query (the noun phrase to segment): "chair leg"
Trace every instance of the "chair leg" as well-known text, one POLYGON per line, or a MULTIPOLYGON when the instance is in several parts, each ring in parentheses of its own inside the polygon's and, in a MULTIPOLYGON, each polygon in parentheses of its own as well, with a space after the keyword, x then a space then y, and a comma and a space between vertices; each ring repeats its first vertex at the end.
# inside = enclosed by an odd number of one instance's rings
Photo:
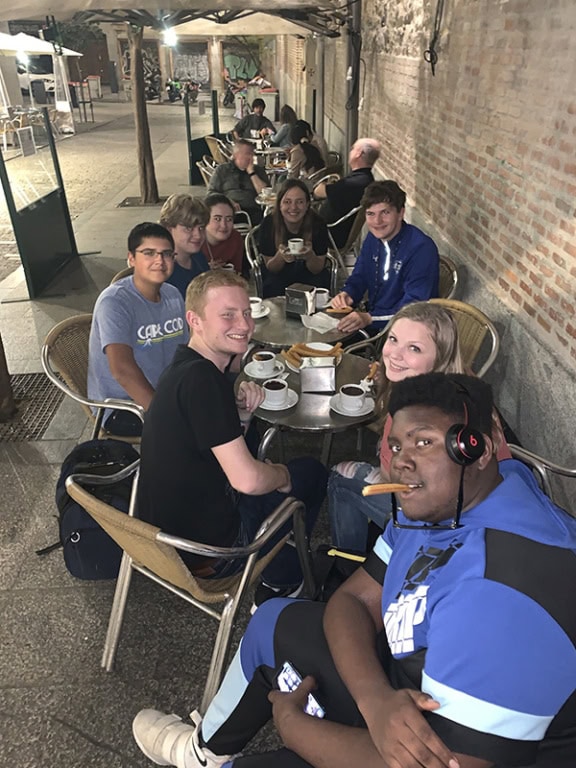
POLYGON ((321 462, 324 466, 328 467, 330 458, 333 437, 333 433, 326 432, 324 436, 323 441, 321 456, 321 462))
POLYGON ((222 680, 225 665, 227 661, 234 622, 240 601, 238 594, 227 600, 223 609, 213 650, 209 669, 200 708, 200 714, 203 715, 214 697, 222 680))
POLYGON ((306 532, 305 509, 302 503, 300 507, 294 514, 293 523, 294 539, 301 567, 304 583, 304 595, 310 599, 314 599, 316 595, 316 586, 313 569, 312 557, 310 549, 310 543, 306 532))
POLYGON ((132 560, 125 552, 122 558, 113 601, 102 658, 101 665, 108 673, 112 670, 123 622, 127 598, 132 576, 132 560))

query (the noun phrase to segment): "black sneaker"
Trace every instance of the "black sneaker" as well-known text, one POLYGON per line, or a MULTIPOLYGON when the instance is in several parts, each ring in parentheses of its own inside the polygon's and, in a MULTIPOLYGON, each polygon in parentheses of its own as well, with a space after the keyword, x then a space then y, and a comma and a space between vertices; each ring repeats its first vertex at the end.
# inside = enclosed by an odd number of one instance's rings
POLYGON ((303 580, 300 584, 284 587, 273 587, 261 581, 255 591, 254 600, 249 613, 254 614, 258 607, 266 601, 270 599, 279 597, 284 598, 295 598, 300 595, 304 587, 303 580))

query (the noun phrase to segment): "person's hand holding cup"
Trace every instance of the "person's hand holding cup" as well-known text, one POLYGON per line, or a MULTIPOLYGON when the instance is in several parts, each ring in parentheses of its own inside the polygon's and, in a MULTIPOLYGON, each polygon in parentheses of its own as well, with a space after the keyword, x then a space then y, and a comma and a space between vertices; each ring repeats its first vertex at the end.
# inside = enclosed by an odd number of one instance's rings
POLYGON ((288 241, 288 248, 291 254, 297 259, 302 257, 305 250, 305 246, 303 238, 290 238, 288 241))
POLYGON ((292 263, 295 261, 296 257, 294 253, 292 253, 288 245, 280 245, 278 249, 277 253, 280 254, 283 259, 286 263, 292 263))

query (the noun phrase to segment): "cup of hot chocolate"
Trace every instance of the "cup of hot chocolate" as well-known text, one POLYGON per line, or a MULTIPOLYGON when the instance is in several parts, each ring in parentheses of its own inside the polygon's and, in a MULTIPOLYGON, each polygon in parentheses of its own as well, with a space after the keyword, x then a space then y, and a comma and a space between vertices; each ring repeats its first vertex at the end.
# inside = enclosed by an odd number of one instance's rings
POLYGON ((364 404, 365 398, 365 391, 361 386, 354 384, 348 384, 340 387, 340 404, 343 410, 351 412, 356 412, 360 410, 364 404))
POLYGON ((288 386, 285 380, 279 379, 271 379, 263 382, 263 388, 265 392, 265 404, 271 406, 279 406, 283 405, 287 398, 288 386))
POLYGON ((270 376, 274 373, 276 358, 275 353, 268 351, 262 350, 257 352, 253 355, 252 359, 256 365, 256 370, 259 375, 263 377, 270 376))
POLYGON ((251 312, 252 317, 258 317, 262 313, 263 307, 262 299, 258 297, 249 297, 251 312))

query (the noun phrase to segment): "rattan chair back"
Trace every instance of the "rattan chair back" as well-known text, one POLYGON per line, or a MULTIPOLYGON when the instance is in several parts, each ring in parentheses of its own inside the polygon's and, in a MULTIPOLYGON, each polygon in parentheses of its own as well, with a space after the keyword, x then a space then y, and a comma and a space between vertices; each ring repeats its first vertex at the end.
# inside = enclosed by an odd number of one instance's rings
MULTIPOLYGON (((88 358, 89 341, 92 319, 92 314, 81 314, 62 321, 52 328, 45 340, 44 344, 52 372, 57 372, 71 391, 87 399, 88 358)), ((92 410, 82 403, 83 410, 93 419, 92 410)))
POLYGON ((431 303, 439 304, 451 312, 457 322, 460 348, 464 365, 481 377, 487 372, 495 360, 498 353, 500 343, 497 331, 491 320, 480 310, 472 305, 455 299, 430 299, 431 303), (477 359, 486 341, 488 342, 488 349, 486 358, 482 364, 478 367, 477 359))
POLYGON ((111 285, 124 278, 133 275, 134 271, 134 267, 125 267, 125 268, 116 273, 112 278, 109 285, 111 285))
POLYGON ((458 282, 458 274, 455 263, 446 256, 440 255, 439 258, 439 298, 450 299, 454 296, 458 282))

